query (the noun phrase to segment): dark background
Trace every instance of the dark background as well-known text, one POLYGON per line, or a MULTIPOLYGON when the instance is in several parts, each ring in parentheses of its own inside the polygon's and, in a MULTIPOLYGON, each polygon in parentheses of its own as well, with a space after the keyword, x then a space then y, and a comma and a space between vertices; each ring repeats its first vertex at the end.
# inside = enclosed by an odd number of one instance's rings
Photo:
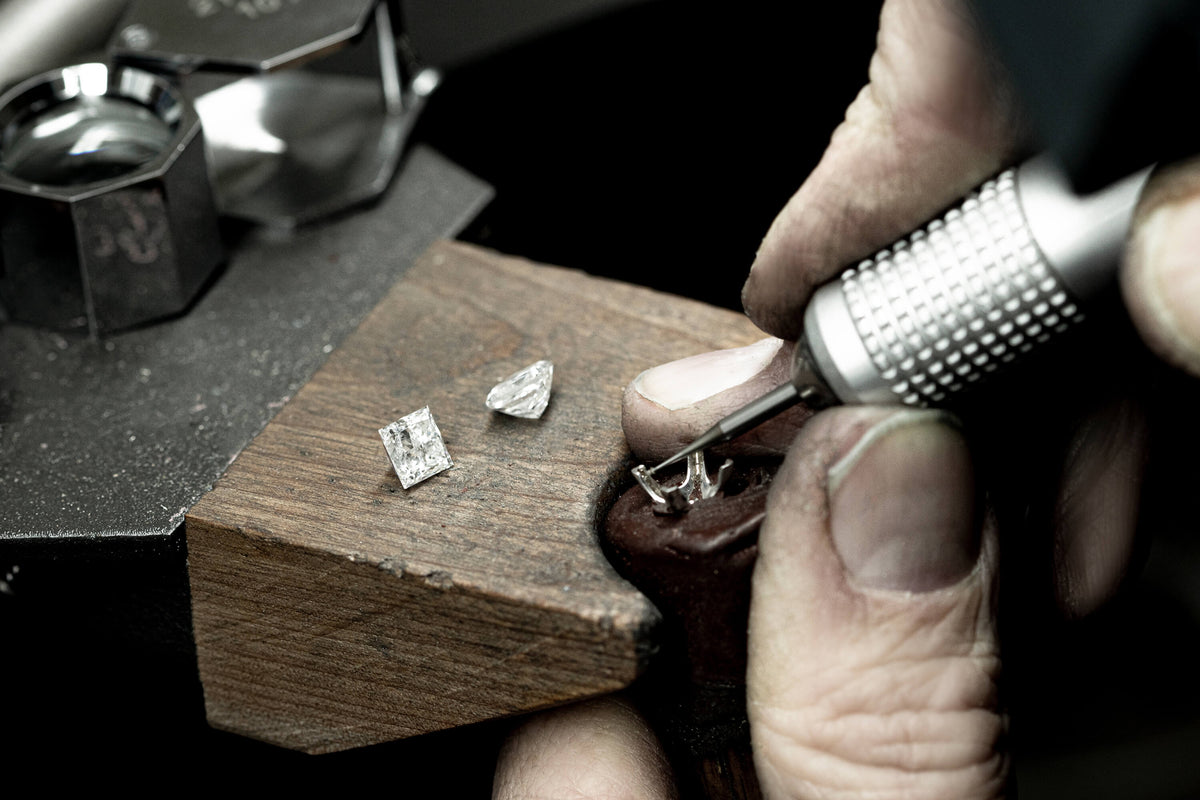
POLYGON ((753 1, 710 12, 682 2, 649 2, 525 45, 453 73, 420 125, 423 137, 451 158, 496 186, 497 198, 463 238, 507 252, 655 287, 740 310, 740 290, 756 249, 771 220, 816 163, 844 109, 865 82, 878 16, 878 3, 784 4, 753 1))
MULTIPOLYGON (((654 0, 604 15, 451 68, 418 126, 415 137, 494 185, 497 197, 461 238, 495 249, 738 308, 740 287, 759 241, 774 215, 815 164, 833 127, 863 82, 874 40, 878 3, 776 3, 754 0, 719 8, 675 0, 654 0)), ((495 747, 510 723, 503 721, 392 744, 312 758, 207 728, 191 642, 182 532, 167 547, 119 554, 65 550, 23 563, 10 595, 0 594, 0 776, 10 787, 18 776, 32 776, 45 788, 83 785, 175 791, 186 785, 234 790, 245 784, 278 790, 329 786, 415 797, 488 797, 495 747)), ((1199 621, 1191 527, 1167 522, 1146 557, 1146 575, 1099 615, 1081 623, 1031 629, 1012 674, 1013 737, 1023 797, 1179 798, 1200 796, 1200 697, 1195 643, 1199 621)))

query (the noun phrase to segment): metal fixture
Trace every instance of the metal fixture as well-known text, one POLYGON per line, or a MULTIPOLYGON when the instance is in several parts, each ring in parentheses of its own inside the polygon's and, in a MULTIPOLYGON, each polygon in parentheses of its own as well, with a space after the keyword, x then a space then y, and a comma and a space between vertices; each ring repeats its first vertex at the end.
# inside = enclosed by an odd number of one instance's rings
POLYGON ((312 0, 261 0, 235 3, 209 0, 169 3, 134 0, 108 47, 116 61, 135 64, 171 76, 195 102, 208 142, 216 197, 221 214, 286 228, 318 219, 377 197, 386 189, 400 162, 404 142, 424 102, 441 79, 436 70, 419 67, 403 36, 397 37, 392 4, 375 0, 346 0, 335 3, 312 0))
POLYGON ((87 328, 92 335, 149 321, 184 310, 223 259, 205 160, 204 144, 197 113, 176 88, 157 76, 138 69, 91 63, 51 70, 17 85, 0 99, 0 299, 12 319, 59 329, 87 328))

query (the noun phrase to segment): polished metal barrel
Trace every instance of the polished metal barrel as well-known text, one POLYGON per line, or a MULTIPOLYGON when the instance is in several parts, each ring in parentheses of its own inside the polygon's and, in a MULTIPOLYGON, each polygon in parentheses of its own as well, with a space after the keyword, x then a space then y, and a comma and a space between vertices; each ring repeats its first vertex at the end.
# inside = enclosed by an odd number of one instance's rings
POLYGON ((1077 197, 1051 160, 1040 157, 994 177, 934 221, 850 269, 815 293, 805 315, 805 336, 812 364, 841 402, 936 406, 1019 357, 1053 340, 1083 319, 1087 303, 1112 282, 1136 201, 1149 173, 1147 169, 1089 197, 1077 197))

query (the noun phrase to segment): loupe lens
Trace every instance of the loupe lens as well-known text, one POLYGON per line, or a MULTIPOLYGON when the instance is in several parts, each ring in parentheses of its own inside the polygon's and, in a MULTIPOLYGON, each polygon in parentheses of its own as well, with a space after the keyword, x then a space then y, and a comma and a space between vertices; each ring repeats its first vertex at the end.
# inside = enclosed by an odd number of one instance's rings
POLYGON ((73 186, 116 178, 134 171, 162 153, 170 143, 175 131, 152 111, 132 101, 108 96, 88 96, 84 95, 60 102, 11 122, 0 138, 4 142, 0 167, 15 176, 31 182, 59 186, 73 186))
POLYGON ((70 330, 86 324, 91 333, 119 330, 175 314, 194 300, 224 256, 209 182, 203 134, 195 110, 171 83, 152 73, 130 67, 86 63, 58 68, 25 80, 0 96, 0 303, 11 320, 70 330))

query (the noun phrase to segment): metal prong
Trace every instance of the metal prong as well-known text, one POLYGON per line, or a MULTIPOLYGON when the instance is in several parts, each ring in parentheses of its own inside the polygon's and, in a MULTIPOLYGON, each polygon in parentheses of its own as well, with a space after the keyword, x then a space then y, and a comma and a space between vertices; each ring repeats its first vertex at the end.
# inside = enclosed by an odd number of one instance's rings
POLYGON ((689 453, 686 476, 677 485, 666 486, 658 482, 644 465, 639 465, 632 470, 634 477, 651 498, 655 513, 681 513, 697 502, 714 497, 720 492, 732 468, 733 461, 726 459, 719 469, 715 480, 710 479, 705 462, 704 451, 689 453))
POLYGON ((712 492, 714 495, 721 490, 732 472, 733 461, 727 458, 719 468, 715 482, 712 485, 712 492))
POLYGON ((707 480, 704 461, 703 452, 690 454, 687 460, 685 476, 682 482, 671 490, 677 492, 690 502, 694 497, 699 495, 702 490, 703 482, 707 480))
POLYGON ((650 473, 644 465, 639 465, 630 470, 639 484, 647 493, 655 504, 665 504, 666 502, 661 485, 650 474, 650 473))

